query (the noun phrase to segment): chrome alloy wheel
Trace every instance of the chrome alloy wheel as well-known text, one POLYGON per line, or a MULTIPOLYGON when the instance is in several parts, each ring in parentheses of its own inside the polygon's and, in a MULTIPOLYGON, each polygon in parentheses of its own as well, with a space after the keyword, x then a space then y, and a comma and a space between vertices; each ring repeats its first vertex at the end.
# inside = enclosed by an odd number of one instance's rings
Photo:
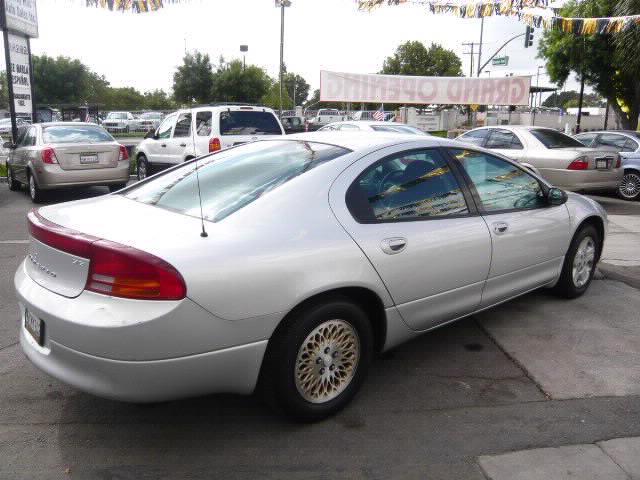
POLYGON ((619 186, 619 192, 622 197, 626 199, 633 199, 637 197, 640 193, 640 174, 631 172, 624 175, 622 180, 619 186))
POLYGON ((138 172, 138 179, 141 180, 145 179, 147 176, 147 164, 145 160, 143 160, 139 162, 137 167, 138 169, 137 174, 138 172))
POLYGON ((326 321, 319 325, 306 337, 298 351, 295 366, 295 384, 298 391, 303 398, 312 403, 325 403, 335 398, 345 390, 354 377, 361 353, 359 336, 353 326, 344 320, 335 319, 326 321))
POLYGON ((580 243, 576 251, 573 262, 572 276, 575 287, 580 288, 584 286, 589 280, 594 263, 596 254, 594 241, 591 237, 587 236, 580 243))
POLYGON ((35 180, 33 175, 29 175, 29 189, 30 197, 33 199, 37 198, 36 197, 36 187, 35 180))

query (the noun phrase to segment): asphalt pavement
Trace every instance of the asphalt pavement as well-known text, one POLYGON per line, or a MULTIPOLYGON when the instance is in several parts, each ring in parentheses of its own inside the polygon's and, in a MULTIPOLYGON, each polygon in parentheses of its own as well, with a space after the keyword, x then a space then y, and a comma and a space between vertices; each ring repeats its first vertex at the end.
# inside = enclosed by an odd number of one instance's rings
MULTIPOLYGON (((343 412, 323 422, 311 425, 293 424, 273 414, 255 397, 216 395, 149 406, 141 406, 105 400, 78 391, 47 376, 31 365, 17 345, 18 316, 12 281, 14 271, 25 255, 27 234, 24 216, 32 206, 25 192, 9 192, 5 184, 0 186, 0 479, 176 479, 180 478, 363 479, 463 479, 632 478, 634 460, 640 457, 640 442, 629 437, 640 437, 640 353, 640 298, 632 283, 640 266, 603 263, 600 269, 615 272, 627 271, 628 282, 614 281, 606 271, 579 300, 561 301, 545 291, 535 292, 491 310, 429 333, 376 359, 362 391, 343 412)), ((596 197, 613 216, 620 216, 621 237, 610 259, 625 260, 637 248, 634 223, 640 216, 640 203, 623 202, 612 197, 596 197)), ((108 193, 104 187, 55 194, 52 203, 108 193)))

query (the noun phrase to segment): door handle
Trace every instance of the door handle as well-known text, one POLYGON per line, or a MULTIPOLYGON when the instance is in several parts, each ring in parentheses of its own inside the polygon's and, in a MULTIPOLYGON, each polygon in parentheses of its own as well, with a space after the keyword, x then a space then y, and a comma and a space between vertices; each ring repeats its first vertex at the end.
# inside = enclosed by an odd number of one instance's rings
POLYGON ((495 222, 497 223, 493 223, 493 229, 496 234, 501 234, 505 233, 508 229, 508 224, 504 222, 495 222))
POLYGON ((408 242, 406 238, 400 237, 394 237, 385 239, 381 243, 381 248, 384 253, 391 255, 399 253, 403 251, 406 247, 408 242))
POLYGON ((182 143, 181 142, 180 147, 186 147, 186 143, 182 143))
POLYGON ((165 144, 161 144, 161 147, 165 148, 168 146, 165 144))

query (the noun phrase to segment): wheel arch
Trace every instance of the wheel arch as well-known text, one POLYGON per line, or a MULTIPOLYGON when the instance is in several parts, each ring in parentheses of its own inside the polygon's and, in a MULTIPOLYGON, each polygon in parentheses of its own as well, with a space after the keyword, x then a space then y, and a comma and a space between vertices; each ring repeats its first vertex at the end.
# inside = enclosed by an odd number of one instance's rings
POLYGON ((605 229, 604 222, 601 217, 595 215, 591 215, 581 220, 574 232, 574 236, 583 228, 588 225, 593 226, 596 230, 599 236, 600 241, 596 259, 596 262, 600 260, 601 255, 604 243, 605 233, 605 229))

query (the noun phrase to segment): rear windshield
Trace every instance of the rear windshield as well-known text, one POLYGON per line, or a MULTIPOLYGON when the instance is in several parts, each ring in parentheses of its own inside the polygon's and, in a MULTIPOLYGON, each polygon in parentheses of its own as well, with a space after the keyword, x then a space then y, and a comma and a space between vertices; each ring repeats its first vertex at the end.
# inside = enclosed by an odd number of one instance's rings
POLYGON ((43 139, 44 143, 89 143, 110 142, 114 141, 113 137, 103 129, 99 127, 83 126, 52 126, 43 128, 43 139))
POLYGON ((206 220, 215 222, 221 220, 296 177, 326 162, 348 153, 347 149, 325 144, 300 141, 279 141, 255 142, 243 145, 217 153, 183 165, 124 193, 125 197, 147 204, 154 205, 196 217, 200 217, 200 209, 196 171, 197 164, 202 203, 203 215, 206 220))
POLYGON ((546 148, 550 149, 565 148, 584 147, 584 144, 575 139, 555 130, 545 129, 530 129, 531 134, 541 142, 546 148))
POLYGON ((281 135, 282 133, 280 126, 274 114, 269 112, 255 111, 224 111, 220 113, 220 135, 281 135))
POLYGON ((427 135, 426 133, 418 129, 414 129, 410 127, 402 126, 396 126, 388 125, 390 126, 382 125, 372 125, 371 128, 376 131, 393 132, 398 133, 402 133, 420 135, 427 135))

